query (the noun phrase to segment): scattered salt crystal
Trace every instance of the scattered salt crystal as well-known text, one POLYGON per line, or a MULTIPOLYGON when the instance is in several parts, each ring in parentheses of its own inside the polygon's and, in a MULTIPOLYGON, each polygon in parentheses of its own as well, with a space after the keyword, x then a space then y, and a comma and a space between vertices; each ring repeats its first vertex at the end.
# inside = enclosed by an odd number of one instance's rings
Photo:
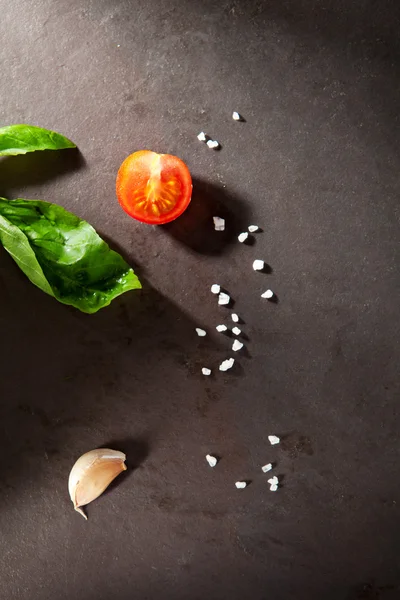
POLYGON ((252 225, 248 226, 248 231, 252 233, 257 232, 259 229, 260 228, 256 225, 252 225))
POLYGON ((268 439, 271 445, 275 445, 280 443, 280 438, 274 435, 270 435, 269 437, 268 435, 268 439))
POLYGON ((217 325, 216 328, 218 332, 223 332, 227 331, 227 326, 223 324, 219 324, 221 325, 217 325))
POLYGON ((279 482, 277 477, 275 476, 268 480, 268 482, 270 485, 270 491, 277 491, 279 482))
POLYGON ((243 243, 247 240, 248 236, 248 233, 246 232, 242 232, 244 233, 240 233, 238 237, 239 242, 243 243))
POLYGON ((215 140, 208 140, 206 143, 208 147, 208 148, 213 149, 217 149, 219 146, 219 142, 215 140))
POLYGON ((198 140, 204 142, 206 142, 206 136, 204 132, 203 131, 201 132, 197 135, 198 140))
POLYGON ((237 336, 241 334, 241 332, 240 328, 236 327, 233 327, 232 329, 232 333, 237 336))
POLYGON ((262 294, 261 295, 262 298, 271 299, 274 295, 273 291, 269 289, 267 291, 262 294))
POLYGON ((232 347, 233 352, 234 351, 238 351, 243 347, 243 343, 238 340, 234 340, 232 347))
POLYGON ((202 370, 202 374, 206 376, 209 376, 211 374, 211 370, 208 368, 203 367, 202 370))
POLYGON ((237 481, 235 484, 236 488, 239 489, 243 489, 247 487, 247 483, 244 481, 237 481))
POLYGON ((224 231, 225 229, 225 221, 224 219, 217 216, 214 216, 213 219, 215 231, 224 231))
POLYGON ((229 358, 221 363, 219 367, 219 370, 222 371, 226 371, 232 368, 232 367, 234 363, 235 362, 233 358, 229 358))
POLYGON ((235 111, 232 114, 232 119, 236 121, 240 121, 241 119, 241 117, 239 113, 235 111))
POLYGON ((206 331, 200 328, 196 328, 197 335, 200 337, 202 337, 206 336, 206 331))
POLYGON ((264 261, 259 259, 256 259, 253 263, 253 268, 256 272, 257 271, 263 270, 264 266, 264 261))
POLYGON ((216 284, 213 284, 211 287, 211 292, 214 294, 219 294, 221 290, 221 289, 220 285, 216 284))
POLYGON ((206 459, 210 467, 215 467, 217 463, 218 462, 216 457, 208 454, 206 455, 206 459))
POLYGON ((262 471, 265 473, 271 470, 272 470, 273 466, 272 463, 269 463, 261 467, 262 471))
POLYGON ((239 317, 236 313, 232 313, 232 316, 231 314, 232 321, 237 322, 239 322, 239 317))
POLYGON ((230 296, 224 292, 221 292, 219 295, 218 300, 218 304, 221 305, 228 305, 230 302, 230 296))

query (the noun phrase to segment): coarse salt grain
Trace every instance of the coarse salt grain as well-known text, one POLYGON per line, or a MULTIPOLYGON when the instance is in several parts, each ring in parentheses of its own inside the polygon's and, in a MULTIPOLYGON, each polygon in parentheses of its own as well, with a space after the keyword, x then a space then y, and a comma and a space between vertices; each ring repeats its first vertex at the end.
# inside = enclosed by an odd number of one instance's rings
POLYGON ((236 121, 240 121, 241 119, 241 117, 239 113, 235 111, 232 114, 232 119, 236 121))
POLYGON ((261 467, 262 471, 265 473, 269 472, 273 467, 272 463, 269 463, 261 467))
POLYGON ((237 336, 241 334, 241 332, 240 328, 236 327, 233 327, 232 329, 232 333, 237 336))
POLYGON ((237 322, 239 322, 239 317, 236 313, 232 313, 232 316, 231 314, 232 321, 237 322))
POLYGON ((219 294, 221 290, 221 289, 220 285, 216 284, 213 284, 211 287, 211 292, 214 294, 219 294))
POLYGON ((280 438, 274 435, 270 435, 269 434, 268 439, 271 445, 275 445, 280 443, 280 438))
POLYGON ((264 261, 259 259, 256 259, 253 263, 253 268, 255 271, 259 271, 263 270, 264 266, 264 261))
POLYGON ((212 455, 207 454, 206 457, 206 459, 210 467, 215 467, 217 463, 218 462, 216 457, 212 455))
POLYGON ((244 481, 237 481, 235 484, 236 488, 239 489, 243 489, 247 487, 247 483, 244 481))
POLYGON ((230 302, 230 296, 224 292, 221 292, 219 295, 218 300, 218 304, 221 305, 228 305, 230 302))
POLYGON ((274 295, 273 291, 269 289, 262 294, 261 295, 262 298, 271 299, 274 295))
POLYGON ((202 370, 202 374, 206 376, 209 376, 211 374, 211 370, 208 368, 203 367, 202 370))
POLYGON ((233 342, 232 349, 234 351, 238 351, 243 348, 243 343, 238 340, 236 340, 233 342))
POLYGON ((206 138, 207 139, 205 134, 203 131, 201 132, 197 135, 198 140, 204 142, 206 142, 206 138))
POLYGON ((214 229, 217 231, 224 231, 225 229, 225 221, 224 219, 217 216, 214 216, 213 219, 214 225, 214 229))
POLYGON ((238 237, 239 242, 243 243, 247 240, 248 236, 248 233, 246 232, 242 232, 244 233, 240 233, 238 237))
POLYGON ((259 229, 260 228, 256 225, 252 225, 248 226, 248 231, 252 233, 257 232, 259 229))
POLYGON ((202 337, 206 336, 206 331, 200 328, 196 328, 197 335, 200 337, 202 337))
POLYGON ((273 491, 274 492, 278 490, 278 485, 276 484, 274 484, 270 486, 270 491, 273 491))
POLYGON ((208 140, 206 143, 208 147, 208 148, 213 149, 217 149, 219 146, 219 142, 215 140, 208 140))
POLYGON ((232 368, 233 365, 235 361, 233 358, 228 358, 230 359, 227 359, 220 364, 219 369, 221 371, 226 371, 232 368))
POLYGON ((217 325, 216 328, 218 332, 223 332, 227 331, 227 326, 223 324, 219 324, 221 325, 217 325))
POLYGON ((272 485, 277 485, 278 483, 278 477, 276 476, 271 477, 273 478, 268 479, 268 483, 272 485))

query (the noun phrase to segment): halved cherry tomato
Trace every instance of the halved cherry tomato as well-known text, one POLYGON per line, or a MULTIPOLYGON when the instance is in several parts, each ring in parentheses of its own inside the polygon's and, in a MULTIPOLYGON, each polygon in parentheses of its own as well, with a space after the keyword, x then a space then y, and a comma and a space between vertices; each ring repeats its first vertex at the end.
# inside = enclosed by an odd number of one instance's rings
POLYGON ((119 168, 116 183, 116 191, 118 200, 124 210, 132 217, 142 222, 150 224, 161 224, 170 222, 181 215, 190 203, 192 191, 192 182, 190 173, 185 163, 176 156, 165 154, 160 154, 147 150, 140 150, 127 157, 119 168))

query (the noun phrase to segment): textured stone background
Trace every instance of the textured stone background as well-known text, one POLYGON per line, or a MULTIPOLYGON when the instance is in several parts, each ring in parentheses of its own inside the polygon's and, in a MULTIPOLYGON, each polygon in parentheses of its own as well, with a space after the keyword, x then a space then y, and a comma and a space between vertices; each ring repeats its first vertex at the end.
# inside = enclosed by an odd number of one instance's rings
POLYGON ((315 600, 396 599, 400 597, 399 542, 399 235, 399 9, 396 1, 287 0, 283 1, 114 0, 0 0, 0 125, 25 122, 58 130, 77 142, 80 152, 41 153, 0 160, 0 195, 44 198, 58 203, 87 219, 135 265, 144 282, 144 292, 127 294, 96 315, 90 317, 60 304, 33 287, 0 248, 1 361, 0 366, 0 597, 6 600, 228 600, 315 600), (167 228, 151 228, 132 221, 115 201, 114 184, 117 167, 129 153, 142 148, 177 154, 189 164, 196 185, 192 206, 186 217, 167 228), (108 493, 88 508, 88 523, 73 511, 67 493, 67 477, 75 458, 89 449, 107 444, 127 452, 129 470, 108 493), (227 286, 235 300, 235 309, 243 317, 248 349, 231 372, 206 379, 199 372, 206 363, 214 368, 229 354, 229 341, 215 332, 214 326, 226 318, 208 289, 215 281, 227 286), (252 247, 236 243, 233 236, 252 221, 264 228, 252 247), (277 494, 271 493, 259 466, 273 460, 283 485, 277 494), (195 138, 200 129, 221 141, 221 152, 210 151, 195 138), (213 213, 227 215, 227 234, 215 234, 209 220, 213 213), (252 259, 263 258, 272 267, 270 275, 252 272, 252 259), (271 305, 258 296, 269 286, 276 290, 280 302, 271 305), (222 457, 214 471, 204 462, 207 451, 222 457), (272 448, 266 441, 269 433, 281 434, 282 445, 272 448), (233 488, 237 478, 253 481, 244 492, 233 488), (241 111, 247 123, 232 122, 231 110, 241 111), (195 325, 210 329, 206 339, 195 336, 195 325))

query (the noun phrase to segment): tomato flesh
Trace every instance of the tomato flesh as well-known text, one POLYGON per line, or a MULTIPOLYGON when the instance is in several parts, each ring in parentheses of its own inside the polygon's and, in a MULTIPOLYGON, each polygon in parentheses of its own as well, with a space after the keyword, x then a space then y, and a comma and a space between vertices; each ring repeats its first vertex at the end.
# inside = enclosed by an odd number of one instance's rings
POLYGON ((184 162, 176 156, 156 153, 148 150, 142 150, 132 154, 125 159, 118 172, 116 183, 116 191, 118 200, 124 210, 132 217, 142 222, 150 224, 161 224, 170 222, 180 216, 189 205, 192 192, 192 182, 189 170, 184 162))

